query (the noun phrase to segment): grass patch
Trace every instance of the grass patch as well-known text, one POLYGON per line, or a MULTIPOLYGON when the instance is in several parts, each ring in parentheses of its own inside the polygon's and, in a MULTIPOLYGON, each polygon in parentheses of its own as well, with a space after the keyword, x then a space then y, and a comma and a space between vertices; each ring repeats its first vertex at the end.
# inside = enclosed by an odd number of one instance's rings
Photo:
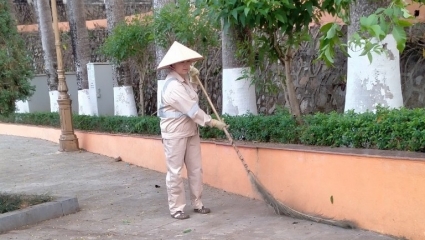
POLYGON ((0 193, 0 214, 12 211, 23 209, 27 207, 47 202, 54 200, 52 199, 54 198, 45 194, 39 195, 15 194, 14 194, 0 193))

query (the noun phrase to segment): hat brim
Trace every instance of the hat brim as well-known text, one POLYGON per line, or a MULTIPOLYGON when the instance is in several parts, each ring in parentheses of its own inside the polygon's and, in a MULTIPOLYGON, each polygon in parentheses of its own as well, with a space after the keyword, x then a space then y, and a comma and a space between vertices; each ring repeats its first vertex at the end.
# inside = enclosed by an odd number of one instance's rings
POLYGON ((204 57, 195 51, 175 41, 166 54, 160 63, 157 68, 157 70, 168 68, 173 64, 181 62, 188 61, 195 62, 204 59, 204 57))

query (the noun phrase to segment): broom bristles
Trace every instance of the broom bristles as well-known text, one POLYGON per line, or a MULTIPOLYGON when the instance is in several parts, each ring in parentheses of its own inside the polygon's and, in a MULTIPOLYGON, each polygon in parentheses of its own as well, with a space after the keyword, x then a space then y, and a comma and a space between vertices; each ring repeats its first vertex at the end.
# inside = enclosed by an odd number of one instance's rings
POLYGON ((248 174, 252 184, 254 188, 260 195, 266 203, 270 205, 274 209, 275 213, 279 215, 283 215, 304 220, 307 220, 339 227, 347 229, 354 229, 355 225, 353 222, 344 220, 337 220, 327 219, 319 217, 306 214, 293 209, 287 206, 280 202, 271 195, 266 189, 256 178, 250 170, 248 174))

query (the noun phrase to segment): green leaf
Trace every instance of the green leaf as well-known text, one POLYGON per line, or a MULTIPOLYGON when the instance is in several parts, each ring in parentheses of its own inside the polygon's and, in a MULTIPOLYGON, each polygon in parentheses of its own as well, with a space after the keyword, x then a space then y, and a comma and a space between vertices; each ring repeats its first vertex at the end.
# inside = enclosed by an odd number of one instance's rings
POLYGON ((378 39, 382 40, 385 35, 387 35, 383 31, 379 25, 374 25, 369 28, 373 31, 373 36, 377 38, 378 39))
POLYGON ((371 64, 372 61, 372 56, 371 52, 368 52, 367 55, 368 59, 371 64))
POLYGON ((367 17, 361 17, 360 20, 360 26, 367 26, 367 17))
POLYGON ((329 30, 334 24, 335 23, 330 23, 332 22, 328 23, 324 25, 320 28, 320 32, 323 33, 327 33, 329 30))
POLYGON ((363 45, 363 50, 361 54, 358 56, 364 56, 370 53, 371 49, 373 49, 376 44, 377 43, 373 43, 369 40, 366 40, 364 44, 363 45))
POLYGON ((285 23, 286 22, 283 16, 278 14, 277 14, 274 16, 278 19, 277 20, 283 23, 285 23))
POLYGON ((402 9, 401 10, 403 14, 403 17, 406 18, 411 18, 412 16, 408 10, 404 8, 402 9))
POLYGON ((361 39, 360 35, 356 32, 357 33, 352 34, 351 39, 351 41, 360 41, 361 39))
POLYGON ((394 10, 392 8, 388 8, 384 10, 384 14, 388 16, 388 17, 392 17, 394 13, 394 10))
POLYGON ((398 25, 402 27, 408 27, 412 25, 412 23, 408 21, 401 19, 399 19, 396 21, 397 25, 398 25))
POLYGON ((325 51, 326 60, 333 64, 334 63, 333 54, 334 56, 333 49, 329 48, 328 47, 325 51))
POLYGON ((378 16, 376 14, 372 14, 367 17, 361 17, 360 21, 360 25, 366 27, 377 24, 378 16))
POLYGON ((240 17, 240 21, 243 27, 247 26, 246 25, 246 19, 245 15, 241 15, 240 17))
POLYGON ((378 8, 375 12, 375 14, 379 14, 385 11, 387 9, 385 8, 378 8))
POLYGON ((305 3, 305 7, 310 16, 312 16, 313 8, 313 6, 312 2, 308 1, 305 3))
POLYGON ((326 37, 327 39, 331 39, 335 37, 336 33, 335 25, 332 25, 332 26, 327 33, 326 37))
POLYGON ((394 10, 393 17, 401 17, 402 15, 402 9, 400 7, 396 6, 394 7, 393 8, 393 12, 394 10))
POLYGON ((246 7, 244 10, 245 17, 246 16, 247 16, 250 10, 250 8, 246 7))
POLYGON ((385 19, 385 17, 381 15, 380 18, 380 26, 382 30, 385 34, 388 34, 389 30, 389 24, 385 19))
POLYGON ((407 39, 406 34, 403 28, 399 26, 394 26, 393 29, 392 34, 397 43, 397 48, 400 52, 404 52, 403 51, 405 47, 405 44, 407 39))
POLYGON ((233 9, 231 12, 232 17, 233 16, 236 21, 238 20, 238 16, 237 9, 233 9))

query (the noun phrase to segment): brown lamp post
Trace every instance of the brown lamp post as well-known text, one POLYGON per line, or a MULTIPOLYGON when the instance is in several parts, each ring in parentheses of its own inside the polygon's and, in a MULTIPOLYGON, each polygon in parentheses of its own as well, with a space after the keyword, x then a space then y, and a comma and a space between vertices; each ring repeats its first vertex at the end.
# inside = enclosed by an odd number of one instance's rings
POLYGON ((60 43, 60 38, 58 25, 57 8, 56 0, 51 0, 51 4, 53 23, 53 28, 55 36, 55 42, 57 58, 57 68, 59 84, 58 85, 58 90, 59 94, 58 98, 59 110, 61 126, 61 135, 59 141, 60 151, 74 151, 79 150, 78 139, 74 133, 72 121, 71 100, 68 94, 68 88, 67 86, 63 68, 63 60, 60 43))

